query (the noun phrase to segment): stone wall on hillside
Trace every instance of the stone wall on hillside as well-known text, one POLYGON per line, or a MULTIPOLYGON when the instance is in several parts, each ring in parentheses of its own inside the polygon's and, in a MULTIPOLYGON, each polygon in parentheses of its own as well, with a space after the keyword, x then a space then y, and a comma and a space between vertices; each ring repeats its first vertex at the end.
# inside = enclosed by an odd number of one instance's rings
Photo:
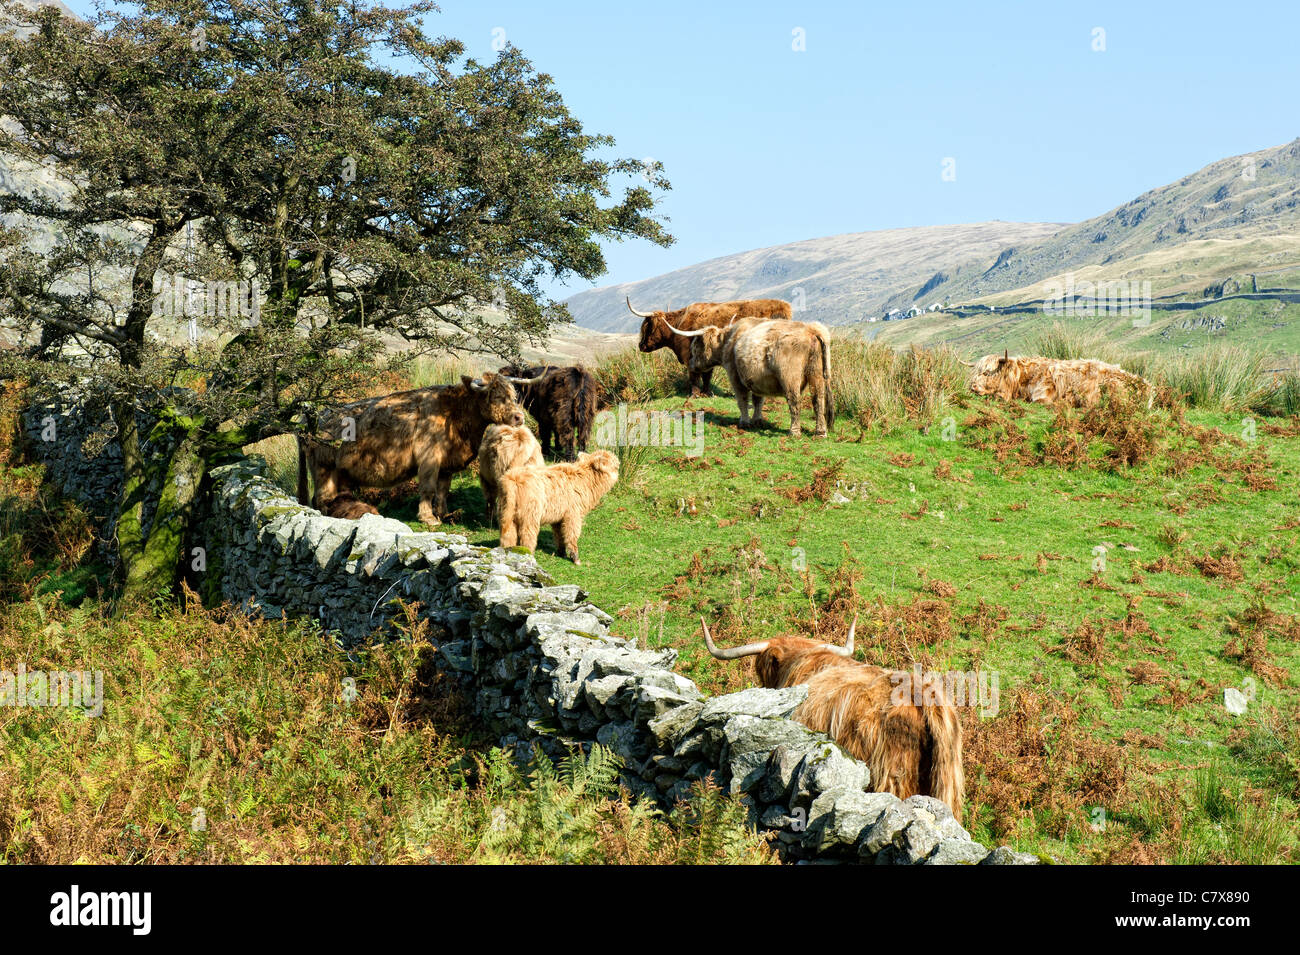
POLYGON ((895 863, 1027 863, 1036 857, 975 844, 943 803, 927 797, 899 798, 869 791, 869 770, 825 737, 790 719, 807 688, 756 689, 705 699, 694 683, 673 671, 674 649, 645 650, 610 633, 611 618, 574 585, 556 585, 526 553, 474 546, 456 534, 411 531, 405 524, 371 515, 354 522, 329 518, 296 502, 268 479, 261 459, 253 458, 214 470, 211 504, 203 536, 213 581, 226 599, 269 616, 314 616, 347 646, 388 625, 400 600, 418 601, 433 627, 439 668, 462 687, 477 717, 503 744, 523 750, 534 745, 554 756, 591 741, 610 747, 624 760, 624 782, 640 796, 670 803, 707 775, 746 800, 756 825, 775 832, 781 850, 788 858, 895 863))
MULTIPOLYGON (((47 476, 63 496, 79 501, 96 520, 101 556, 110 561, 117 559, 111 546, 122 483, 122 450, 117 440, 118 430, 105 403, 90 399, 86 391, 69 387, 55 389, 29 389, 30 402, 21 416, 22 437, 28 456, 45 464, 47 476)), ((147 438, 157 419, 146 414, 137 414, 137 428, 144 439, 141 443, 142 452, 148 457, 154 447, 147 438)), ((157 477, 145 497, 146 505, 142 516, 143 528, 146 532, 153 517, 151 502, 157 499, 158 483, 157 477)))
MULTIPOLYGON (((534 746, 554 757, 591 742, 609 747, 624 760, 623 780, 636 795, 669 805, 707 775, 746 802, 755 826, 774 832, 776 845, 787 859, 905 864, 1033 864, 1038 857, 975 843, 942 802, 926 797, 900 798, 870 791, 869 770, 828 739, 789 718, 807 694, 806 688, 754 689, 706 699, 692 681, 675 672, 676 651, 643 649, 610 633, 611 618, 575 585, 556 585, 527 553, 475 546, 456 534, 413 531, 401 522, 370 515, 356 521, 334 520, 298 503, 268 478, 265 462, 255 456, 215 469, 195 545, 203 550, 203 592, 268 617, 313 617, 346 648, 389 628, 403 601, 417 601, 430 626, 439 670, 461 688, 483 726, 522 755, 534 746)), ((46 464, 50 480, 98 513, 117 498, 121 452, 110 442, 94 454, 83 445, 95 426, 66 394, 62 402, 30 409, 24 421, 32 454, 46 464), (55 421, 57 440, 42 440, 41 427, 55 421)))

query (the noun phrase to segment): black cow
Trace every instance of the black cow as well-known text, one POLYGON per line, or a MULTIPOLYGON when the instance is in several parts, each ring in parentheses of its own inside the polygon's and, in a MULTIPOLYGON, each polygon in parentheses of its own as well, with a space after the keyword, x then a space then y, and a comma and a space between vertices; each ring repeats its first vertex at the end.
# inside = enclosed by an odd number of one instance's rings
POLYGON ((560 367, 547 365, 521 369, 517 366, 508 366, 501 372, 512 377, 533 378, 546 373, 538 384, 517 386, 520 402, 538 423, 538 438, 545 454, 571 461, 576 460, 577 452, 586 450, 590 442, 591 432, 597 409, 597 386, 593 375, 581 366, 560 367), (552 435, 555 440, 552 452, 552 435))

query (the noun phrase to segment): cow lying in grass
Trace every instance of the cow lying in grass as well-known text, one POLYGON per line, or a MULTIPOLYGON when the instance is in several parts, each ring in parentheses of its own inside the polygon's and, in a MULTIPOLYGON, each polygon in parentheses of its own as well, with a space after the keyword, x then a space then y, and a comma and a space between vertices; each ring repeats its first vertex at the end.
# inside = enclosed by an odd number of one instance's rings
POLYGON ((714 644, 702 617, 703 638, 710 653, 717 659, 731 660, 754 655, 756 676, 763 687, 776 688, 805 684, 809 695, 793 714, 793 718, 815 731, 827 734, 849 753, 869 767, 871 789, 906 798, 917 794, 933 796, 947 803, 960 823, 964 793, 961 728, 955 707, 948 700, 941 676, 888 670, 852 660, 856 617, 843 648, 797 637, 780 637, 720 651, 714 644))
POLYGON ((487 518, 490 523, 495 523, 496 505, 500 477, 510 470, 519 467, 544 465, 542 448, 538 440, 526 426, 492 425, 486 429, 477 457, 480 484, 487 507, 487 518))
POLYGON ((739 318, 725 328, 709 327, 696 330, 672 329, 678 334, 691 340, 690 365, 696 373, 721 364, 726 372, 738 404, 741 426, 761 426, 763 399, 769 396, 784 396, 790 413, 790 436, 797 437, 801 434, 800 411, 802 391, 806 388, 812 391, 817 437, 825 437, 833 424, 834 411, 830 380, 830 344, 828 328, 819 323, 794 322, 782 319, 739 318), (751 398, 753 405, 752 417, 748 414, 751 398))
POLYGON ((499 478, 497 503, 502 547, 520 546, 535 552, 540 527, 546 523, 552 526, 558 555, 567 557, 579 565, 578 543, 585 515, 592 511, 618 480, 619 460, 611 451, 599 450, 590 454, 579 454, 577 462, 516 468, 506 472, 499 478))
POLYGON ((1097 404, 1104 389, 1131 390, 1135 398, 1143 396, 1149 409, 1154 401, 1154 388, 1146 379, 1128 372, 1119 366, 1092 359, 1059 360, 1040 357, 1012 357, 1005 351, 1003 356, 987 355, 973 363, 963 362, 974 369, 969 389, 976 395, 997 397, 1003 400, 1021 400, 1054 406, 1089 407, 1097 404))
POLYGON ((341 519, 356 520, 368 514, 379 515, 378 510, 373 505, 359 500, 350 493, 345 493, 320 503, 318 508, 324 516, 341 519))

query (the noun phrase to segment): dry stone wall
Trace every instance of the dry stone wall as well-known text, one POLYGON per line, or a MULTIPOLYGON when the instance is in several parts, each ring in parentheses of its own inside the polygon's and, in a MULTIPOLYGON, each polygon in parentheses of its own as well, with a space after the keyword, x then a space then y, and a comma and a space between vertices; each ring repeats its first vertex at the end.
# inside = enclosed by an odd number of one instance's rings
MULTIPOLYGON (((97 521, 100 555, 111 562, 116 557, 110 543, 114 538, 117 503, 121 494, 122 470, 122 451, 117 439, 118 429, 103 399, 84 388, 64 386, 58 388, 30 389, 28 393, 31 399, 21 418, 24 443, 29 455, 45 464, 47 476, 64 496, 80 501, 97 521)), ((157 418, 140 412, 137 418, 138 433, 149 436, 157 418)), ((160 478, 155 478, 145 497, 146 502, 156 500, 160 478)), ((147 533, 152 517, 152 508, 147 503, 142 518, 143 528, 147 533)), ((141 452, 147 456, 157 450, 146 436, 141 443, 141 452)))

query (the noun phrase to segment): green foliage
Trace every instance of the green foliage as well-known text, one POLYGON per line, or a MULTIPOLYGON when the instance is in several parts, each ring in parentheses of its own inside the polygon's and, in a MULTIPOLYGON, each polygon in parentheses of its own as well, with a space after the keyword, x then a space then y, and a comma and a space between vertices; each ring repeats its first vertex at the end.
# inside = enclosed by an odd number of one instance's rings
POLYGON ((956 352, 950 348, 927 350, 913 348, 900 351, 847 334, 833 337, 831 357, 833 388, 837 419, 855 421, 865 428, 877 425, 884 431, 911 422, 927 427, 951 406, 953 395, 963 388, 966 375, 956 352))
MULTIPOLYGON (((687 371, 668 350, 662 349, 647 354, 632 346, 620 350, 604 353, 597 360, 593 372, 605 401, 610 404, 624 403, 637 404, 687 392, 687 371)), ((725 384, 725 375, 715 374, 715 385, 725 384)))

